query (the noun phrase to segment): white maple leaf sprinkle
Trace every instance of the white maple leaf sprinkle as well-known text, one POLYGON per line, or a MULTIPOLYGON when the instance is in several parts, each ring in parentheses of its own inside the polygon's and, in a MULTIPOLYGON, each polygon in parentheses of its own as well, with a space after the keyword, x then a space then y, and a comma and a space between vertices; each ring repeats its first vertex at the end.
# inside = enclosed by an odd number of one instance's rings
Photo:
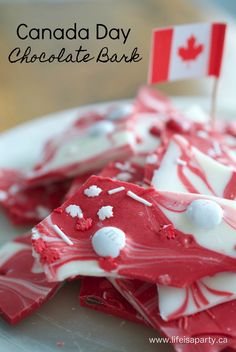
POLYGON ((70 204, 72 205, 70 205, 65 209, 66 213, 70 215, 70 216, 74 218, 77 217, 81 219, 82 217, 83 219, 83 213, 80 207, 81 206, 70 204))
POLYGON ((7 199, 7 192, 0 190, 0 201, 3 201, 7 199))
POLYGON ((125 190, 125 187, 121 186, 123 187, 120 187, 109 190, 108 191, 107 193, 110 195, 117 193, 121 191, 125 190))
POLYGON ((106 220, 104 219, 109 218, 113 217, 113 207, 111 206, 102 206, 97 213, 98 216, 100 220, 106 220))
POLYGON ((103 190, 95 185, 93 185, 88 188, 84 190, 84 194, 89 197, 95 197, 99 196, 99 195, 102 191, 103 190))
POLYGON ((149 164, 155 164, 158 160, 157 155, 153 154, 149 155, 148 155, 146 159, 146 163, 149 164))
POLYGON ((62 240, 69 245, 73 245, 73 243, 70 239, 57 225, 53 225, 53 227, 56 233, 60 236, 62 240))
POLYGON ((126 172, 122 172, 116 175, 116 179, 120 180, 121 181, 129 181, 132 177, 132 175, 130 173, 126 172))
POLYGON ((178 165, 185 166, 187 165, 187 162, 186 161, 179 158, 177 158, 176 162, 178 165))
POLYGON ((128 191, 127 194, 128 196, 141 203, 143 203, 143 204, 148 206, 152 206, 152 203, 149 202, 143 198, 140 197, 133 192, 132 191, 128 191))

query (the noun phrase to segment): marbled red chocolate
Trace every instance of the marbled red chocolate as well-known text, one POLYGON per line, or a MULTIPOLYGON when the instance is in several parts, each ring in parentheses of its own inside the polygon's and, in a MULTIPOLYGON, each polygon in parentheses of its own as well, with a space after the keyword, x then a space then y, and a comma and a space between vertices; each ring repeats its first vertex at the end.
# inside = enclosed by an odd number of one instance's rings
POLYGON ((49 300, 60 286, 58 283, 49 283, 46 279, 45 275, 33 256, 32 257, 31 237, 27 234, 3 245, 0 250, 0 309, 2 317, 11 324, 16 324, 31 314, 44 303, 49 300))
POLYGON ((137 311, 131 306, 106 278, 87 277, 83 277, 81 280, 81 286, 79 296, 81 306, 87 307, 98 311, 120 317, 120 318, 134 322, 143 324, 147 324, 137 311))

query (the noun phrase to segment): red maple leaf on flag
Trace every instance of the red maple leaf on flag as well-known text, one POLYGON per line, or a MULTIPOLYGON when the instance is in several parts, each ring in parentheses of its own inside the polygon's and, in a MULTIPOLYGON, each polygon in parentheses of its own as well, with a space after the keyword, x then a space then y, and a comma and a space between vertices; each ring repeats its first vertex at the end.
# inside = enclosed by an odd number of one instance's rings
POLYGON ((201 54, 204 49, 204 45, 202 44, 197 44, 196 41, 197 41, 195 36, 193 35, 187 39, 187 44, 186 46, 182 46, 178 48, 178 54, 184 62, 185 61, 193 61, 201 54))

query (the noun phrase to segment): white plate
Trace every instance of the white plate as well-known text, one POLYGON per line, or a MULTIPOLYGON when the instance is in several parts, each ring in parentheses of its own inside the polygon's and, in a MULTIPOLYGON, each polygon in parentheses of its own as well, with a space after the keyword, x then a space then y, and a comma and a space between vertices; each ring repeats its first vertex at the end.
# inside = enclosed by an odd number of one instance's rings
MULTIPOLYGON (((158 336, 157 332, 137 324, 126 322, 120 319, 80 307, 78 302, 79 282, 74 282, 61 289, 51 301, 46 304, 37 312, 15 327, 8 326, 4 321, 0 319, 0 351, 17 352, 52 352, 59 351, 60 347, 56 345, 58 341, 63 341, 64 345, 60 350, 68 352, 133 352, 172 351, 168 345, 150 344, 148 338, 158 336)), ((108 103, 103 103, 65 111, 43 117, 15 128, 0 135, 0 167, 12 167, 22 169, 29 169, 37 159, 43 144, 46 139, 62 130, 79 116, 82 112, 95 108, 104 109, 108 103)), ((12 227, 4 216, 0 213, 0 226, 1 230, 0 243, 3 243, 19 234, 23 233, 25 229, 12 227)), ((206 109, 209 104, 208 100, 197 98, 174 98, 175 102, 182 107, 187 107, 197 102, 206 109)), ((220 111, 227 117, 232 117, 235 111, 233 102, 227 102, 220 105, 220 111)), ((117 104, 122 102, 111 102, 117 104)))

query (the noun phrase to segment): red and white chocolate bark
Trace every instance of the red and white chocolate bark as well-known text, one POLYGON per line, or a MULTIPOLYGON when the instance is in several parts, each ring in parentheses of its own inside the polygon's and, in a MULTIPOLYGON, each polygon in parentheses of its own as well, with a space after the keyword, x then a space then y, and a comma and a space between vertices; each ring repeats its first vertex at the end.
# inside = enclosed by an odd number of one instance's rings
POLYGON ((20 321, 31 314, 52 296, 59 287, 59 283, 49 283, 36 259, 32 255, 31 237, 29 234, 19 237, 12 241, 7 243, 0 248, 0 311, 3 318, 9 323, 14 324, 20 321))
POLYGON ((123 160, 128 158, 133 155, 133 151, 135 140, 134 135, 126 121, 119 121, 102 119, 102 120, 87 125, 83 128, 73 125, 61 135, 55 137, 47 143, 45 147, 43 159, 27 176, 27 182, 30 184, 36 184, 53 180, 58 180, 83 174, 102 168, 111 160, 119 159, 123 160))
POLYGON ((55 183, 33 187, 28 187, 24 181, 24 177, 22 173, 14 170, 2 169, 0 171, 0 202, 6 214, 14 225, 33 225, 43 219, 50 214, 52 210, 59 206, 62 202, 67 191, 68 191, 71 182, 67 180, 55 183))
POLYGON ((136 280, 110 279, 114 286, 143 317, 153 327, 169 338, 174 348, 178 352, 196 352, 200 351, 205 352, 234 351, 236 347, 236 322, 235 318, 236 308, 236 301, 225 303, 191 316, 168 321, 164 321, 161 317, 158 307, 158 297, 155 285, 136 280))
MULTIPOLYGON (((224 198, 235 199, 235 181, 236 177, 235 172, 231 167, 222 164, 211 158, 194 147, 184 138, 179 135, 175 135, 171 141, 162 159, 158 168, 153 172, 152 185, 158 190, 168 190, 174 192, 187 192, 205 194, 212 194, 224 198)), ((176 288, 168 286, 158 286, 159 294, 159 307, 161 316, 164 320, 173 319, 183 316, 190 315, 236 298, 236 273, 221 273, 211 277, 206 277, 197 281, 189 287, 185 288, 176 288)))
POLYGON ((178 288, 161 285, 158 285, 159 308, 161 317, 165 320, 172 320, 177 318, 195 314, 202 311, 223 303, 234 300, 236 299, 236 273, 227 273, 223 272, 210 277, 205 277, 197 281, 190 286, 185 288, 178 288))
POLYGON ((234 199, 236 196, 236 173, 232 167, 224 165, 214 159, 203 153, 198 149, 191 145, 183 136, 175 135, 170 142, 169 145, 160 162, 157 169, 154 169, 153 175, 151 183, 157 190, 165 191, 198 193, 207 195, 207 194, 221 197, 229 199, 234 199))
POLYGON ((146 281, 163 284, 163 275, 168 278, 168 285, 180 287, 185 287, 202 277, 224 271, 234 271, 236 266, 236 256, 235 247, 236 243, 235 216, 236 205, 234 201, 194 194, 185 194, 165 192, 158 192, 151 188, 147 190, 136 185, 94 176, 89 179, 72 198, 65 203, 37 226, 33 231, 34 238, 33 243, 34 250, 38 255, 48 279, 52 281, 62 281, 72 276, 79 275, 137 278, 146 281), (45 245, 47 249, 45 254, 45 245))

